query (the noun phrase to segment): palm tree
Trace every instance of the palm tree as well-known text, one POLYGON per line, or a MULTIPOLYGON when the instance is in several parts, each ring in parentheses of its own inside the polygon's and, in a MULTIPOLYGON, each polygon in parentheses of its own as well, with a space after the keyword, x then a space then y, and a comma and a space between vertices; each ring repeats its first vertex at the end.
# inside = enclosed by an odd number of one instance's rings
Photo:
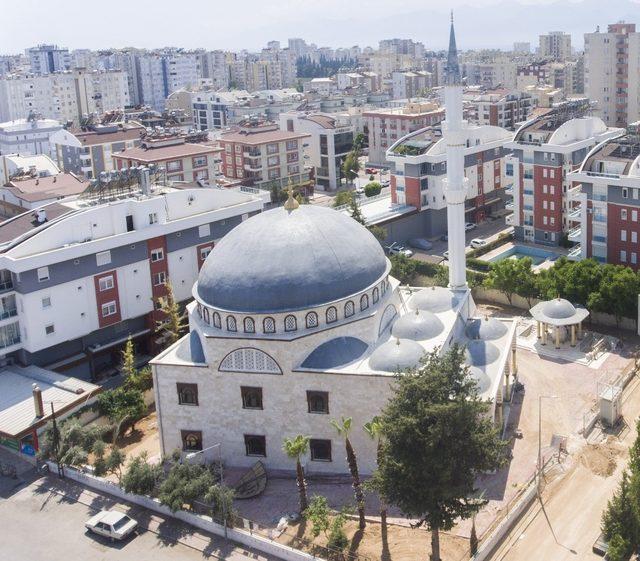
POLYGON ((304 476, 304 471, 300 459, 303 455, 307 453, 309 448, 309 436, 298 435, 293 438, 285 438, 283 444, 283 449, 289 458, 296 460, 296 476, 299 495, 300 514, 304 513, 308 506, 308 502, 306 490, 306 482, 304 476))
POLYGON ((331 425, 337 430, 338 434, 344 437, 345 441, 347 460, 352 480, 352 484, 357 505, 359 520, 359 528, 364 529, 366 525, 365 514, 365 505, 364 496, 358 471, 356 455, 349 438, 349 433, 352 423, 352 417, 345 418, 343 417, 340 422, 331 419, 331 425))
MULTIPOLYGON (((372 420, 364 424, 363 428, 373 441, 377 441, 377 463, 379 467, 382 458, 382 442, 381 438, 382 434, 382 424, 379 417, 375 416, 372 420)), ((386 527, 387 507, 384 497, 378 492, 380 503, 380 509, 381 525, 383 529, 386 527)))

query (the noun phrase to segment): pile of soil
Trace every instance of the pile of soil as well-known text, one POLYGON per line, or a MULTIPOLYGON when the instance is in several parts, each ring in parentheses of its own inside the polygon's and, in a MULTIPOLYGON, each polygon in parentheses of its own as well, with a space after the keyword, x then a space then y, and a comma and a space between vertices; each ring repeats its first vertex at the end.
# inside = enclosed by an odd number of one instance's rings
POLYGON ((581 464, 589 468, 595 474, 602 477, 609 477, 614 473, 616 466, 618 457, 621 453, 621 448, 615 439, 609 439, 603 443, 591 444, 586 445, 580 457, 581 464))

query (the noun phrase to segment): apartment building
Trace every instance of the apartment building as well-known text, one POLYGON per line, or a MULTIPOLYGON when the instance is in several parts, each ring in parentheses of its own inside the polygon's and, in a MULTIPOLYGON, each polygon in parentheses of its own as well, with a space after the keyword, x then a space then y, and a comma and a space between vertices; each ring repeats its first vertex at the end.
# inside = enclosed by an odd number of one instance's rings
POLYGON ((462 65, 463 73, 467 78, 467 85, 479 85, 488 88, 502 87, 511 90, 516 89, 517 81, 517 63, 510 58, 499 58, 492 61, 472 61, 466 62, 462 65))
POLYGON ((479 124, 496 126, 511 130, 515 130, 517 124, 527 120, 535 107, 535 101, 532 95, 526 92, 510 91, 503 89, 495 89, 486 91, 471 99, 470 103, 474 108, 474 120, 479 124))
POLYGON ((539 56, 545 58, 549 58, 560 61, 566 60, 572 57, 571 39, 571 35, 560 31, 554 31, 539 36, 539 56))
POLYGON ((392 84, 392 95, 394 99, 409 99, 413 97, 424 96, 426 91, 434 86, 432 73, 425 71, 418 70, 414 71, 399 71, 393 72, 391 76, 392 84))
POLYGON ((109 183, 94 182, 83 196, 73 201, 63 200, 40 207, 36 213, 24 213, 0 224, 0 353, 24 365, 33 364, 87 378, 118 362, 122 346, 130 335, 143 353, 157 353, 155 329, 161 313, 157 308, 157 298, 166 295, 166 282, 170 281, 178 301, 188 300, 199 270, 211 249, 220 238, 248 217, 262 210, 262 201, 250 194, 220 189, 174 189, 149 184, 141 189, 131 181, 137 176, 129 172, 109 183))
POLYGON ((597 102, 596 113, 609 126, 623 127, 640 119, 640 33, 636 32, 636 24, 617 23, 609 25, 606 33, 598 32, 585 34, 584 77, 586 96, 593 101, 597 102))
POLYGON ((100 173, 114 170, 113 155, 127 149, 139 146, 146 129, 137 123, 116 123, 114 124, 102 124, 92 125, 84 130, 76 127, 62 130, 51 137, 54 149, 54 155, 60 168, 67 172, 83 176, 90 179, 99 177, 100 173))
POLYGON ((168 181, 181 183, 202 182, 214 184, 215 180, 219 173, 220 155, 222 148, 206 143, 206 135, 200 135, 191 141, 186 136, 157 133, 144 138, 139 146, 128 148, 112 154, 115 170, 121 170, 133 167, 155 165, 164 169, 168 181))
POLYGON ((308 187, 311 182, 309 171, 305 168, 303 146, 311 138, 308 133, 280 130, 277 123, 250 120, 240 124, 235 130, 220 135, 219 143, 223 150, 222 163, 223 175, 231 179, 241 180, 243 184, 265 189, 270 189, 274 184, 285 188, 290 180, 297 186, 308 187))
MULTIPOLYGON (((431 237, 446 233, 447 225, 447 205, 444 194, 447 164, 446 159, 446 148, 440 127, 427 127, 403 137, 389 147, 386 158, 392 163, 391 180, 391 203, 400 206, 410 205, 418 211, 419 217, 413 219, 413 229, 407 232, 407 237, 431 237)), ((470 222, 480 222, 504 209, 510 180, 507 176, 505 162, 508 152, 505 147, 512 137, 512 133, 501 127, 468 125, 465 132, 467 140, 464 155, 465 176, 468 180, 468 189, 465 204, 465 221, 470 222)))
POLYGON ((593 258, 599 261, 629 266, 638 271, 640 248, 638 238, 640 234, 640 123, 633 123, 618 135, 599 144, 587 156, 579 168, 567 176, 576 185, 569 191, 573 203, 571 217, 573 227, 569 233, 569 239, 577 243, 568 256, 573 259, 593 258))
POLYGON ((364 112, 363 116, 366 121, 366 127, 368 131, 369 153, 368 160, 369 164, 382 166, 387 164, 387 149, 399 139, 414 131, 440 123, 444 118, 444 108, 434 103, 407 103, 404 107, 377 110, 364 112))
POLYGON ((196 53, 200 60, 201 75, 204 80, 209 80, 212 86, 216 89, 226 90, 229 86, 229 71, 228 66, 233 57, 232 53, 219 50, 196 53))
POLYGON ((126 73, 119 71, 87 71, 83 69, 77 69, 73 71, 43 75, 10 75, 0 78, 0 121, 11 121, 26 118, 33 113, 65 123, 78 120, 86 115, 124 109, 129 103, 129 98, 126 73))
POLYGON ((59 174, 60 170, 54 161, 47 155, 42 154, 38 155, 30 155, 10 154, 0 156, 0 185, 7 183, 13 177, 18 175, 29 174, 34 177, 42 177, 59 174))
POLYGON ((362 89, 368 92, 373 92, 381 90, 381 81, 380 76, 373 72, 361 71, 363 72, 338 72, 335 76, 336 84, 338 90, 355 89, 362 89))
POLYGON ((342 162, 353 148, 354 134, 354 128, 348 115, 344 114, 330 114, 294 112, 280 114, 280 129, 290 132, 309 134, 309 138, 304 143, 304 153, 307 158, 306 163, 314 167, 315 184, 325 190, 336 190, 341 186, 342 170, 342 162))
POLYGON ((50 119, 42 119, 31 113, 29 118, 0 123, 0 155, 13 154, 21 154, 32 155, 41 154, 52 155, 53 149, 51 138, 58 132, 62 130, 62 126, 60 122, 50 119))
POLYGON ((29 60, 31 72, 35 74, 48 74, 70 70, 72 65, 72 58, 67 48, 61 48, 56 45, 50 45, 42 44, 35 47, 27 49, 25 53, 29 60))
POLYGON ((573 185, 568 175, 580 166, 590 150, 599 143, 620 134, 620 130, 609 128, 600 118, 590 116, 591 105, 586 99, 563 103, 544 114, 531 120, 520 127, 512 141, 506 146, 514 152, 506 161, 507 174, 513 181, 513 216, 508 220, 513 224, 516 240, 550 245, 559 245, 572 226, 570 215, 574 208, 568 193, 573 185))

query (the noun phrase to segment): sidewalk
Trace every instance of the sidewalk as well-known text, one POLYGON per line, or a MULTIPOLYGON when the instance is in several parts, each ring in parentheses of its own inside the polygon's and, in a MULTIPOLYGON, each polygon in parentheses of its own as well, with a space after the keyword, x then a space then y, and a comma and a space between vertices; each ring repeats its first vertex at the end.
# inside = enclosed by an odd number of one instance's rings
POLYGON ((162 543, 178 543, 201 552, 204 556, 233 561, 245 561, 249 558, 259 561, 275 561, 279 559, 251 549, 239 546, 231 541, 196 529, 175 519, 151 512, 141 507, 117 500, 109 495, 99 493, 66 479, 60 479, 52 474, 38 481, 38 493, 53 493, 63 497, 67 500, 80 503, 96 511, 104 509, 113 509, 126 513, 138 521, 139 527, 158 535, 162 543))

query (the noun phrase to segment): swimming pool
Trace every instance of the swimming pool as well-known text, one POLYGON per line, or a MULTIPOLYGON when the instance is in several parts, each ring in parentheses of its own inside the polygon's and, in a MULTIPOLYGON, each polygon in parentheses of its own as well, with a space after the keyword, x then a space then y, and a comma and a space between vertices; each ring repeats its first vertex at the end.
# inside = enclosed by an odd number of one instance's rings
POLYGON ((550 251, 535 247, 515 245, 488 260, 491 262, 496 262, 507 258, 514 259, 520 259, 524 257, 528 257, 531 258, 533 265, 538 265, 547 260, 557 260, 558 254, 550 251))

